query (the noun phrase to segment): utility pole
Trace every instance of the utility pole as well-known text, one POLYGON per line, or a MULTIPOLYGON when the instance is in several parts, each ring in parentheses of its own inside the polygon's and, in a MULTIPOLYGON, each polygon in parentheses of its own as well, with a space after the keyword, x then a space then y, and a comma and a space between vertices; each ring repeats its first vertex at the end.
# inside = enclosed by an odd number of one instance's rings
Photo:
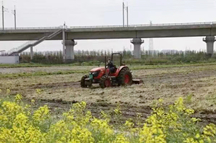
POLYGON ((126 7, 127 17, 127 28, 129 24, 128 15, 128 6, 126 7))
POLYGON ((126 9, 127 22, 127 28, 129 24, 129 19, 128 8, 128 4, 125 8, 125 5, 123 1, 123 6, 122 10, 123 14, 123 28, 125 25, 125 11, 126 9))
POLYGON ((2 27, 4 31, 4 11, 3 0, 2 2, 2 27))
POLYGON ((123 3, 123 28, 124 26, 124 12, 125 6, 123 1, 123 3))
MULTIPOLYGON (((2 28, 4 31, 4 26, 5 28, 4 23, 4 14, 5 12, 9 12, 9 10, 8 9, 4 7, 3 2, 2 0, 2 28)), ((14 25, 16 30, 16 8, 14 5, 14 10, 12 10, 12 14, 14 15, 14 25)))
POLYGON ((13 14, 14 16, 14 26, 16 30, 16 7, 14 6, 13 14))
POLYGON ((63 42, 63 56, 62 54, 63 58, 63 62, 65 62, 66 59, 65 54, 66 53, 65 50, 65 39, 66 41, 65 30, 66 24, 64 23, 62 34, 63 42))

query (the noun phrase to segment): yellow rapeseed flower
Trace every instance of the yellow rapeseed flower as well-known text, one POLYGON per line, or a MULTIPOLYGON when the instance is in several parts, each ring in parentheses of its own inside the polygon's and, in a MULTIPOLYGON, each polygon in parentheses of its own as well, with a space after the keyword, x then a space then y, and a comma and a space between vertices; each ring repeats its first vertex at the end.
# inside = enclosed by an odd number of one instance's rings
POLYGON ((36 89, 36 93, 39 94, 41 94, 42 90, 40 89, 36 89))
POLYGON ((6 94, 10 94, 11 90, 9 89, 7 89, 6 92, 6 94))
MULTIPOLYGON (((47 105, 43 106, 32 112, 32 108, 29 104, 22 106, 18 102, 4 101, 0 102, 0 143, 8 142, 25 143, 29 142, 33 143, 42 142, 44 143, 49 142, 62 143, 66 142, 71 143, 92 143, 96 142, 101 143, 105 142, 116 143, 127 143, 134 142, 157 143, 175 142, 194 143, 215 142, 216 136, 216 124, 209 124, 202 129, 195 123, 198 119, 188 116, 193 113, 193 109, 187 109, 183 103, 181 98, 174 103, 176 104, 166 107, 155 107, 152 113, 145 121, 142 127, 134 127, 135 121, 127 120, 120 130, 116 129, 110 124, 110 120, 106 114, 102 111, 102 119, 93 117, 90 111, 86 111, 86 102, 75 103, 68 112, 63 113, 62 118, 53 120, 53 116, 50 116, 50 112, 47 105)), ((14 99, 21 101, 21 95, 17 95, 14 99)), ((119 113, 120 109, 118 106, 115 113, 119 113)))
POLYGON ((15 99, 17 102, 21 100, 22 99, 22 95, 21 94, 17 94, 15 97, 15 99))
POLYGON ((118 134, 116 138, 113 142, 114 143, 130 143, 128 139, 122 134, 118 134))
POLYGON ((33 99, 31 99, 31 103, 35 103, 35 100, 33 99))
POLYGON ((47 105, 43 105, 45 106, 39 108, 39 109, 34 112, 33 116, 33 120, 36 122, 44 121, 45 120, 49 118, 49 110, 47 105))

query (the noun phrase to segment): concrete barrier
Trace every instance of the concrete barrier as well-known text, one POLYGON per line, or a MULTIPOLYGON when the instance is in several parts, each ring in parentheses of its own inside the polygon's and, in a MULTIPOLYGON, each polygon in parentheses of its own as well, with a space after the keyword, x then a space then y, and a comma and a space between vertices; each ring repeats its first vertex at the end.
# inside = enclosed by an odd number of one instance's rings
POLYGON ((19 56, 0 56, 0 64, 19 64, 19 56))

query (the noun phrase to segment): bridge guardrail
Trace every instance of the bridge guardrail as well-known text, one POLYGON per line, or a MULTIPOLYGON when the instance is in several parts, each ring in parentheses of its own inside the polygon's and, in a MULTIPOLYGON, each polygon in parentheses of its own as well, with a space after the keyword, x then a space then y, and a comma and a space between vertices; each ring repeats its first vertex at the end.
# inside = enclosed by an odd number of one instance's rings
MULTIPOLYGON (((166 23, 150 24, 133 24, 126 26, 128 25, 122 26, 124 25, 106 25, 90 26, 72 26, 66 27, 66 29, 76 29, 85 28, 83 29, 88 28, 125 28, 129 27, 133 28, 134 27, 143 27, 160 26, 174 26, 189 25, 193 26, 194 25, 205 25, 216 24, 216 22, 214 21, 210 22, 196 22, 180 23, 166 23)), ((11 31, 28 30, 42 30, 47 29, 51 30, 62 29, 65 27, 62 26, 59 26, 55 27, 18 27, 15 29, 12 27, 3 28, 5 29, 3 30, 4 29, 0 28, 0 31, 11 31)))
POLYGON ((58 29, 62 29, 63 27, 64 26, 60 26, 58 27, 18 27, 15 29, 12 27, 7 27, 3 29, 4 28, 0 28, 0 31, 13 30, 13 31, 24 30, 33 30, 31 29, 35 30, 39 30, 50 29, 56 29, 54 30, 58 29))
POLYGON ((157 24, 137 24, 127 25, 129 26, 125 25, 126 26, 120 25, 109 25, 93 26, 70 26, 70 28, 112 28, 110 27, 116 28, 114 27, 118 28, 122 28, 126 27, 124 28, 131 27, 143 27, 158 26, 176 26, 187 25, 191 25, 191 26, 195 25, 199 25, 212 24, 216 24, 216 22, 192 22, 190 23, 163 23, 159 24, 161 23, 157 24))

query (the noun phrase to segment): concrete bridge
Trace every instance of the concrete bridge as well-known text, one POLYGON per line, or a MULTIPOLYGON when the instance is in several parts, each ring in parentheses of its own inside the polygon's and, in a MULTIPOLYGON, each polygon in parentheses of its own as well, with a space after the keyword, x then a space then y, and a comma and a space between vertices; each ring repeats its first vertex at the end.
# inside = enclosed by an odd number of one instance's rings
POLYGON ((52 34, 59 30, 63 30, 62 31, 45 40, 63 40, 63 44, 64 60, 69 61, 74 60, 74 47, 77 43, 76 44, 75 40, 106 39, 125 39, 130 38, 132 43, 134 44, 134 58, 141 58, 141 54, 140 47, 144 41, 140 38, 155 38, 178 37, 195 37, 204 36, 203 41, 207 43, 207 54, 213 54, 214 48, 214 44, 216 32, 216 22, 205 22, 203 23, 182 23, 160 24, 154 24, 134 25, 124 26, 126 27, 116 25, 112 26, 94 26, 72 27, 67 27, 63 26, 57 27, 23 28, 18 28, 14 29, 10 28, 0 29, 0 41, 10 41, 17 40, 15 41, 24 40, 37 40, 46 35, 52 34))

